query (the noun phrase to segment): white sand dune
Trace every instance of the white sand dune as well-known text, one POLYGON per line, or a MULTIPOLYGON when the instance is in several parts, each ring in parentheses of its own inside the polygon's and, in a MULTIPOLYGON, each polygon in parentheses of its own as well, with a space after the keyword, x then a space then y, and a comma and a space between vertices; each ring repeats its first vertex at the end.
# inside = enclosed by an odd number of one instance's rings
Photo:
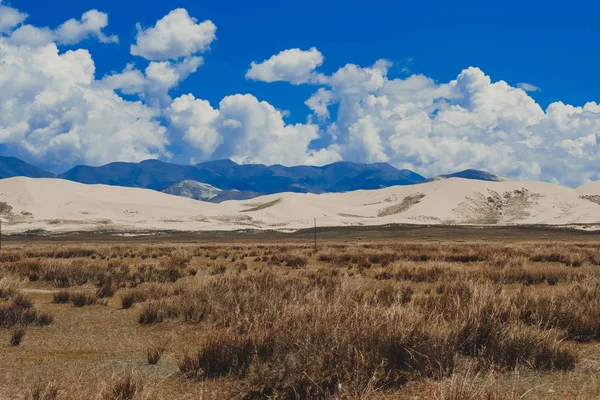
POLYGON ((576 190, 548 183, 511 181, 503 182, 489 182, 455 178, 435 181, 417 185, 391 187, 384 189, 320 195, 312 194, 282 193, 241 201, 228 201, 218 204, 208 203, 148 190, 101 185, 87 185, 59 179, 37 179, 18 177, 0 180, 0 214, 5 232, 14 233, 36 230, 55 232, 95 230, 104 230, 128 232, 162 230, 186 231, 256 229, 294 230, 311 227, 316 216, 319 226, 355 226, 399 223, 404 224, 494 225, 533 224, 576 226, 600 230, 600 182, 586 184, 576 190))

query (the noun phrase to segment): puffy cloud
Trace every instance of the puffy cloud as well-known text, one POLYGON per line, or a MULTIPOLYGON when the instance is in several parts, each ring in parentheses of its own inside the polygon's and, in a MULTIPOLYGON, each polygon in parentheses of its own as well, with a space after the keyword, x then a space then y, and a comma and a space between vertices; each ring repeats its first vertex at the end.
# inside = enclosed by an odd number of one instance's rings
POLYGON ((117 43, 119 38, 115 35, 108 36, 102 32, 108 26, 108 15, 102 12, 95 10, 91 10, 84 13, 80 20, 70 19, 62 24, 57 28, 53 30, 46 27, 36 27, 32 25, 22 25, 11 34, 11 42, 18 45, 41 46, 54 42, 59 44, 70 45, 76 44, 88 38, 93 37, 104 43, 117 43))
POLYGON ((133 64, 128 64, 124 70, 119 73, 115 73, 105 76, 98 85, 111 90, 118 90, 125 94, 136 94, 149 103, 163 107, 168 107, 171 102, 168 92, 193 73, 203 64, 203 57, 188 57, 179 62, 164 61, 160 62, 150 62, 143 74, 140 70, 135 68, 133 64))
POLYGON ((286 81, 295 84, 324 82, 324 75, 313 72, 317 67, 321 66, 324 60, 323 55, 314 47, 307 51, 302 50, 297 48, 285 50, 260 63, 252 62, 250 68, 246 74, 246 78, 249 79, 267 82, 286 81))
POLYGON ((0 34, 10 31, 13 28, 19 25, 26 19, 28 15, 19 11, 16 9, 6 5, 2 5, 2 0, 0 0, 0 34))
POLYGON ((220 103, 218 109, 213 109, 206 100, 195 99, 193 95, 185 95, 175 99, 167 114, 173 126, 183 133, 186 140, 203 154, 204 158, 230 158, 237 162, 250 163, 258 162, 270 164, 279 163, 287 165, 308 164, 320 164, 340 160, 336 146, 315 151, 309 149, 310 142, 319 137, 319 128, 313 124, 286 124, 283 119, 283 114, 269 103, 261 101, 249 94, 244 95, 238 94, 225 97, 220 103))
POLYGON ((371 67, 363 68, 353 64, 348 64, 337 71, 327 80, 329 85, 331 85, 335 92, 341 94, 346 95, 359 94, 367 92, 372 92, 382 88, 387 79, 386 76, 391 63, 383 59, 378 61, 371 67))
POLYGON ((54 42, 35 49, 28 46, 17 46, 5 38, 0 38, 0 142, 18 152, 25 153, 46 165, 71 165, 75 163, 100 164, 117 160, 137 161, 168 154, 166 129, 159 124, 159 112, 139 102, 126 101, 111 90, 99 87, 94 82, 95 67, 89 51, 81 49, 60 54, 54 42))
POLYGON ((220 114, 218 110, 213 109, 208 101, 195 98, 191 93, 180 97, 174 100, 167 112, 171 122, 171 127, 182 133, 185 140, 190 143, 193 147, 201 151, 205 158, 210 156, 222 142, 223 138, 216 128, 216 124, 220 114))
POLYGON ((370 163, 377 162, 385 162, 389 160, 389 157, 386 153, 382 143, 381 128, 377 126, 376 121, 370 116, 365 116, 352 123, 348 129, 348 142, 345 149, 346 152, 351 152, 362 160, 370 163))
POLYGON ((115 35, 107 36, 101 31, 108 25, 108 14, 94 10, 90 10, 83 14, 80 21, 75 19, 70 19, 58 27, 55 33, 57 42, 63 44, 76 44, 89 37, 94 37, 103 43, 117 43, 119 38, 115 35))
POLYGON ((154 27, 143 29, 138 23, 136 43, 131 46, 130 50, 132 55, 140 56, 149 60, 163 61, 171 59, 176 60, 182 57, 186 57, 206 51, 216 36, 216 27, 209 19, 200 23, 189 15, 186 9, 180 8, 172 11, 161 19, 157 21, 154 27))
POLYGON ((520 82, 522 83, 517 83, 517 87, 527 92, 534 92, 541 91, 541 88, 537 86, 527 83, 526 83, 520 82))

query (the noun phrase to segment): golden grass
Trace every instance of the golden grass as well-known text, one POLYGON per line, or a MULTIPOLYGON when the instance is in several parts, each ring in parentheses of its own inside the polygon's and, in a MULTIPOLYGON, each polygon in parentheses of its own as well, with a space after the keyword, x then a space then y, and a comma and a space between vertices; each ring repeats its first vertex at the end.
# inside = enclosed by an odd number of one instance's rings
POLYGON ((251 244, 209 245, 181 244, 11 245, 0 252, 0 343, 5 343, 0 360, 0 391, 3 398, 73 399, 270 398, 427 398, 446 399, 599 398, 600 349, 600 246, 592 242, 436 242, 417 242, 322 243, 317 251, 302 244, 251 244), (17 346, 8 346, 16 332, 27 332, 17 346))

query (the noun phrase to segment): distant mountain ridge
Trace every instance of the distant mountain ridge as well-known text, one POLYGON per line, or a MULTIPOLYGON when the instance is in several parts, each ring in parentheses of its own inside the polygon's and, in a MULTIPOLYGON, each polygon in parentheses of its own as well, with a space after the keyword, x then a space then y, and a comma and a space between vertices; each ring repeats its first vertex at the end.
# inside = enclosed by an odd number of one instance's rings
POLYGON ((99 184, 150 189, 188 198, 214 202, 249 199, 260 195, 286 192, 307 193, 331 193, 378 189, 393 186, 403 186, 456 177, 488 181, 502 181, 507 179, 487 172, 472 169, 428 179, 408 169, 398 169, 387 163, 368 164, 348 162, 338 162, 322 166, 298 166, 288 167, 281 165, 246 164, 240 165, 230 160, 209 161, 193 165, 184 165, 169 163, 157 160, 147 160, 137 163, 117 162, 95 167, 83 165, 76 166, 58 176, 13 157, 0 157, 0 179, 18 176, 37 178, 54 177, 87 184, 99 184))
POLYGON ((0 179, 19 176, 24 176, 34 178, 49 178, 54 177, 54 174, 34 166, 14 157, 6 157, 0 156, 0 179))
POLYGON ((156 160, 149 160, 138 163, 113 163, 98 167, 77 166, 57 177, 88 184, 102 184, 153 189, 160 190, 182 181, 194 181, 211 185, 222 190, 251 191, 264 194, 287 192, 311 193, 340 192, 362 189, 375 189, 398 185, 407 185, 425 181, 424 177, 409 170, 399 170, 388 164, 362 164, 347 162, 339 162, 319 167, 315 166, 301 166, 287 167, 280 165, 267 166, 260 164, 251 164, 239 165, 229 160, 210 161, 194 165, 185 165, 171 164, 156 160))

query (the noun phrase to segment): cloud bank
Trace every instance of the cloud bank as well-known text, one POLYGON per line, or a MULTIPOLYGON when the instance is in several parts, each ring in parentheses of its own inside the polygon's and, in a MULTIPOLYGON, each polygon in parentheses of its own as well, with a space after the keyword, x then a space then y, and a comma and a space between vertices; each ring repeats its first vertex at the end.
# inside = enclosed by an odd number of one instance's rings
POLYGON ((381 59, 368 66, 346 64, 329 75, 319 71, 326 58, 317 48, 284 50, 262 61, 249 61, 246 79, 257 82, 287 82, 293 85, 308 85, 315 90, 305 101, 307 108, 306 123, 289 124, 286 113, 248 93, 232 93, 213 106, 198 93, 172 95, 180 83, 199 69, 217 34, 215 23, 194 18, 184 9, 175 9, 148 27, 139 26, 130 48, 133 62, 103 77, 95 77, 95 64, 89 51, 75 46, 86 39, 110 45, 119 39, 110 33, 107 14, 93 9, 54 28, 27 25, 27 14, 0 2, 0 143, 13 152, 48 165, 69 166, 78 163, 98 165, 114 161, 138 161, 149 158, 171 158, 174 142, 183 143, 196 160, 230 158, 238 162, 296 164, 321 164, 341 160, 361 162, 385 162, 429 176, 469 168, 485 169, 514 178, 556 182, 572 186, 600 178, 597 167, 599 161, 600 105, 594 101, 578 107, 556 101, 543 110, 528 93, 540 90, 532 84, 520 83, 514 87, 501 80, 494 81, 477 67, 467 67, 448 82, 438 82, 428 76, 416 75, 393 79, 387 75, 392 63, 381 59), (72 46, 65 52, 62 45, 72 46))

